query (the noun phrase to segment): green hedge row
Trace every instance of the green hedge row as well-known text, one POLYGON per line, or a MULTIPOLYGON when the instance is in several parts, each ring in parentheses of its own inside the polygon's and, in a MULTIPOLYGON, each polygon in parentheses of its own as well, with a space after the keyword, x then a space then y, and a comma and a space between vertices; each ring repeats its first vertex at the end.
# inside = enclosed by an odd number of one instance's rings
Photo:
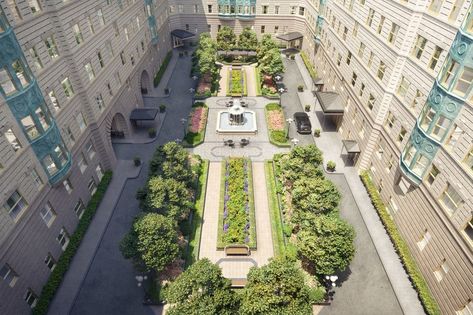
POLYGON ((37 304, 33 310, 33 315, 42 315, 47 313, 50 303, 54 297, 75 254, 80 245, 83 238, 107 190, 112 178, 112 171, 106 171, 98 187, 96 192, 92 197, 87 206, 79 222, 75 231, 70 238, 70 241, 67 247, 59 259, 55 268, 43 288, 37 304))
POLYGON ((161 65, 159 70, 156 74, 153 81, 154 85, 154 87, 157 87, 159 84, 163 76, 172 57, 172 50, 168 52, 162 64, 161 65))
POLYGON ((316 71, 311 63, 310 59, 308 57, 305 53, 306 52, 301 52, 300 54, 303 61, 313 80, 317 78, 317 74, 316 71))
POLYGON ((400 234, 395 224, 385 206, 380 196, 367 171, 363 171, 360 177, 371 199, 373 205, 377 211, 382 222, 385 227, 396 250, 410 278, 412 283, 418 294, 426 313, 430 315, 436 315, 441 314, 439 307, 432 295, 423 276, 422 275, 411 253, 407 244, 400 234))
POLYGON ((273 241, 274 256, 278 256, 285 253, 285 244, 283 232, 283 224, 279 207, 279 203, 277 195, 277 191, 273 165, 272 161, 265 161, 265 170, 266 182, 268 186, 268 197, 270 212, 271 229, 273 241))

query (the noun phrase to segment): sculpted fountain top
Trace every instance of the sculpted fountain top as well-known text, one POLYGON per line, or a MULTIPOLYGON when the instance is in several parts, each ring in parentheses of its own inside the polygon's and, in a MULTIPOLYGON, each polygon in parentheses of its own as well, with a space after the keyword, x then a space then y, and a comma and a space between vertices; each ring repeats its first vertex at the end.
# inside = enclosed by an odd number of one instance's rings
POLYGON ((248 110, 243 107, 240 98, 235 98, 228 104, 232 106, 228 110, 220 111, 218 114, 217 129, 217 133, 249 134, 248 133, 254 134, 257 133, 256 118, 255 112, 248 110))

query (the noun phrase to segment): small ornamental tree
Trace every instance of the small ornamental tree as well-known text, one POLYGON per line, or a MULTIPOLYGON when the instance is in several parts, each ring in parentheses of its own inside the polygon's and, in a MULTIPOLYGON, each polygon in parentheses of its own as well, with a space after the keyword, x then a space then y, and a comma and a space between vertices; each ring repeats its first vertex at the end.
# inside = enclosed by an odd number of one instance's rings
POLYGON ((311 212, 318 214, 327 214, 333 211, 338 205, 340 201, 340 194, 332 182, 322 177, 309 178, 299 179, 294 183, 292 191, 292 203, 296 211, 311 212))
POLYGON ((275 48, 277 49, 277 43, 275 42, 270 34, 265 34, 262 38, 257 47, 257 57, 259 61, 265 56, 268 51, 275 48))
POLYGON ((245 27, 242 32, 239 36, 238 41, 238 45, 240 49, 247 50, 256 50, 258 43, 257 37, 255 31, 253 30, 249 27, 245 27))
POLYGON ((120 249, 124 257, 128 259, 132 259, 136 262, 143 264, 147 270, 154 270, 158 272, 162 271, 165 267, 176 259, 179 253, 179 247, 177 244, 177 234, 175 224, 173 220, 162 215, 154 213, 149 213, 145 215, 138 217, 133 224, 131 231, 124 237, 120 244, 120 249))
POLYGON ((229 315, 238 313, 239 299, 235 292, 231 289, 229 280, 223 277, 220 268, 206 258, 196 262, 180 275, 165 290, 165 296, 167 301, 172 305, 167 313, 170 315, 184 315, 193 314, 198 315, 202 314, 215 315, 229 315))
POLYGON ((180 145, 175 142, 169 142, 157 149, 150 163, 150 176, 160 175, 164 178, 173 178, 179 181, 184 181, 189 185, 195 180, 189 160, 189 153, 180 145))
POLYGON ((343 220, 335 216, 322 216, 313 216, 314 219, 301 226, 301 229, 297 235, 296 245, 299 253, 308 263, 314 267, 315 271, 318 275, 328 275, 345 269, 353 258, 355 251, 353 242, 355 237, 355 233, 353 227, 343 220))
POLYGON ((290 157, 293 158, 298 158, 296 157, 303 159, 306 163, 318 165, 321 165, 323 161, 323 157, 322 153, 316 146, 312 144, 313 145, 301 146, 296 146, 290 153, 290 157))
POLYGON ((284 72, 284 67, 279 49, 275 48, 274 48, 267 51, 266 52, 259 61, 259 66, 262 72, 269 75, 273 76, 279 73, 284 72))
POLYGON ((258 268, 253 266, 250 270, 247 277, 248 281, 246 286, 242 293, 242 300, 239 314, 250 315, 268 315, 272 314, 291 315, 307 315, 312 314, 312 308, 310 304, 309 293, 309 289, 305 282, 304 276, 299 268, 295 265, 294 261, 284 258, 274 258, 269 264, 258 268))
POLYGON ((218 31, 217 36, 217 48, 220 50, 228 51, 236 47, 237 42, 237 38, 232 28, 228 26, 224 26, 218 31))

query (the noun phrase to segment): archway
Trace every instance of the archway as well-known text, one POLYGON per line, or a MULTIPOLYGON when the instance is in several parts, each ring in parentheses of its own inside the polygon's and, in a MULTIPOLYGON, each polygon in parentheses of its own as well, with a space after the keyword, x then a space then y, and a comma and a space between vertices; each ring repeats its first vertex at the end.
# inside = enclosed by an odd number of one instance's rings
POLYGON ((113 117, 112 121, 111 126, 110 134, 112 138, 116 137, 117 138, 124 138, 127 134, 128 136, 128 127, 126 121, 124 117, 121 113, 116 113, 113 117))
POLYGON ((145 70, 144 69, 141 75, 141 92, 143 95, 147 95, 150 89, 150 78, 148 72, 145 70))

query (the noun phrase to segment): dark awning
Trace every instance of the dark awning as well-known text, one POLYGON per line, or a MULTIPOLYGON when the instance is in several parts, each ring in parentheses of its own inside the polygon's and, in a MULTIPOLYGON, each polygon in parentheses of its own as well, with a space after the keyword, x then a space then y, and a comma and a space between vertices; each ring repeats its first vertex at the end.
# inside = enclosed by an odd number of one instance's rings
POLYGON ((218 51, 217 53, 218 55, 233 56, 256 56, 256 52, 254 51, 247 51, 233 50, 231 51, 218 51))
POLYGON ((291 41, 296 40, 304 37, 303 36, 300 32, 290 32, 290 33, 278 35, 275 37, 277 38, 284 41, 291 41))
POLYGON ((315 92, 315 93, 319 103, 320 103, 322 109, 324 114, 335 115, 343 115, 344 111, 344 107, 342 101, 342 99, 338 93, 332 92, 317 92, 319 91, 315 92))
POLYGON ((354 154, 361 153, 361 151, 357 142, 358 141, 352 140, 342 140, 343 146, 345 150, 348 154, 354 154))
POLYGON ((185 30, 180 29, 176 29, 171 32, 171 35, 180 39, 183 40, 189 39, 195 37, 195 34, 185 30))
POLYGON ((155 119, 158 113, 159 109, 155 108, 135 108, 137 109, 133 109, 130 115, 130 120, 133 121, 151 121, 155 119))
POLYGON ((316 85, 323 85, 324 83, 322 78, 313 78, 312 81, 313 79, 313 84, 316 85))

